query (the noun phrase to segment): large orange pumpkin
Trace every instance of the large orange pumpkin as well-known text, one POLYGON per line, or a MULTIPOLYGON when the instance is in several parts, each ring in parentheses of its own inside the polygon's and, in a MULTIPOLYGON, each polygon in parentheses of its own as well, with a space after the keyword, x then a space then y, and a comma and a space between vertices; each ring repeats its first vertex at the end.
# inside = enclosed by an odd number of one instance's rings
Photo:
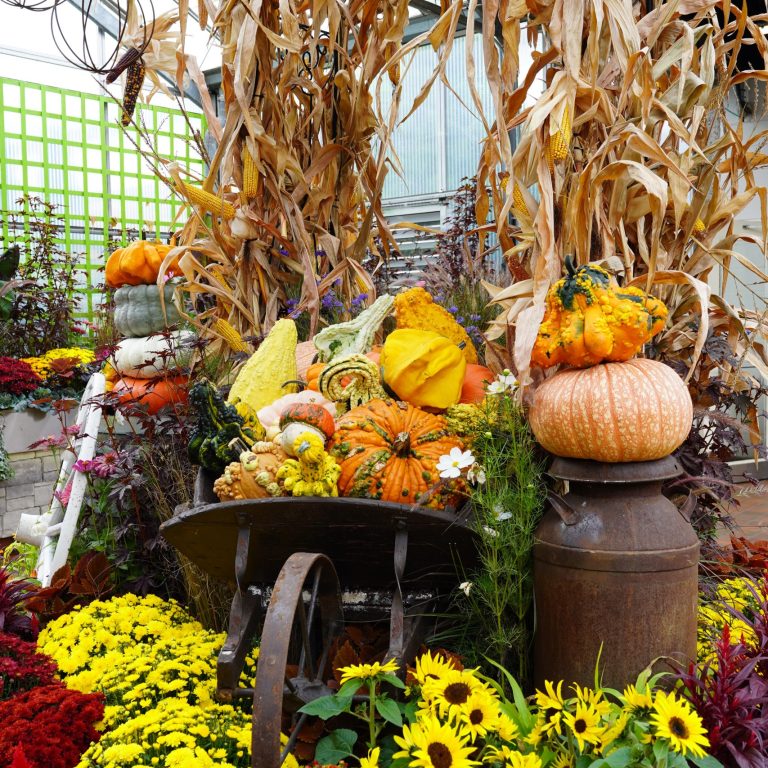
MULTIPOLYGON (((443 417, 428 413, 406 403, 393 400, 375 399, 350 411, 338 420, 336 432, 328 449, 342 467, 338 485, 340 495, 404 503, 416 503, 423 494, 437 484, 440 480, 436 465, 441 455, 448 454, 453 447, 463 448, 460 439, 447 433, 446 422, 443 417)), ((429 506, 440 507, 453 500, 438 492, 429 501, 429 506)))
POLYGON ((119 395, 120 404, 138 405, 144 408, 151 414, 155 414, 164 406, 174 404, 187 403, 189 380, 188 376, 177 376, 164 378, 144 379, 129 377, 121 377, 113 387, 113 393, 119 395))
POLYGON ((681 445, 689 433, 692 421, 692 401, 686 386, 673 369, 659 362, 645 359, 635 359, 624 362, 599 364, 585 369, 563 370, 548 379, 537 389, 529 415, 530 424, 536 438, 545 449, 559 456, 610 462, 648 461, 665 457, 681 445))
MULTIPOLYGON (((115 288, 127 285, 152 284, 156 282, 162 263, 173 246, 160 243, 139 240, 123 248, 116 249, 108 258, 105 269, 105 277, 107 284, 115 288)), ((176 259, 170 266, 168 271, 172 276, 182 274, 176 259)))

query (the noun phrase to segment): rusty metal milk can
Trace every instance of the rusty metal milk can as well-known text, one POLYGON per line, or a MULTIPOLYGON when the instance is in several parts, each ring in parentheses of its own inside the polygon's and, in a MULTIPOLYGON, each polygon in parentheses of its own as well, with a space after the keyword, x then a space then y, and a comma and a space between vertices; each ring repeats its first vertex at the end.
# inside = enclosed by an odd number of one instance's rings
POLYGON ((679 476, 681 469, 672 456, 654 461, 614 464, 586 460, 555 458, 549 474, 568 482, 569 490, 564 498, 555 497, 538 528, 534 550, 534 579, 536 624, 534 648, 534 679, 538 688, 546 680, 592 685, 598 656, 603 685, 619 688, 635 680, 639 672, 658 656, 672 656, 684 661, 695 658, 696 646, 698 537, 678 509, 661 494, 662 481, 679 476))

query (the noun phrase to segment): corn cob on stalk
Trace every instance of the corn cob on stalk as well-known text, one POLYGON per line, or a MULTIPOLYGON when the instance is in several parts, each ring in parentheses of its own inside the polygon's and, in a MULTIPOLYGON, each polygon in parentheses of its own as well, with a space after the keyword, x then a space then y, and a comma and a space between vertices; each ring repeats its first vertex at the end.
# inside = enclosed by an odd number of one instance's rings
POLYGON ((228 219, 235 217, 235 208, 232 203, 226 201, 214 194, 195 186, 187 184, 179 181, 180 191, 187 199, 191 204, 199 206, 205 210, 223 218, 228 219))
POLYGON ((251 154, 244 143, 242 150, 243 168, 243 187, 242 191, 246 200, 251 200, 257 196, 259 180, 258 170, 255 162, 251 154))
POLYGON ((141 57, 141 51, 135 48, 131 48, 118 60, 113 68, 107 73, 105 80, 106 84, 113 84, 117 79, 127 68, 141 57))
POLYGON ((249 352, 250 350, 240 334, 228 321, 222 318, 217 318, 213 327, 216 333, 222 337, 234 352, 249 352))
POLYGON ((122 106, 122 115, 121 122, 122 126, 126 127, 130 125, 134 112, 138 97, 142 87, 145 75, 145 67, 141 58, 137 58, 127 67, 126 78, 122 106))
POLYGON ((527 216, 531 217, 524 197, 521 189, 517 183, 515 183, 513 189, 513 208, 527 216))
POLYGON ((701 234, 705 232, 707 228, 705 224, 701 218, 697 218, 693 226, 693 233, 697 234, 701 234))
POLYGON ((546 147, 546 157, 551 174, 554 170, 555 163, 563 161, 568 156, 570 144, 572 136, 570 111, 567 106, 563 113, 562 121, 559 128, 555 134, 549 137, 546 147))

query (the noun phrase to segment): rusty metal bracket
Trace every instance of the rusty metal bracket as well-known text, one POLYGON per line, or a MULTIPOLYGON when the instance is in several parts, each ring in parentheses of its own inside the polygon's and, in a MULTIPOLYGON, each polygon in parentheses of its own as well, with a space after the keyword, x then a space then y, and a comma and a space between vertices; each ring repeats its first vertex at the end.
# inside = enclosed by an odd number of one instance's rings
POLYGON ((405 520, 399 519, 396 524, 394 548, 394 572, 396 582, 391 604, 390 637, 389 649, 387 653, 387 659, 395 658, 401 663, 404 649, 404 605, 401 581, 405 570, 408 546, 408 532, 405 520))

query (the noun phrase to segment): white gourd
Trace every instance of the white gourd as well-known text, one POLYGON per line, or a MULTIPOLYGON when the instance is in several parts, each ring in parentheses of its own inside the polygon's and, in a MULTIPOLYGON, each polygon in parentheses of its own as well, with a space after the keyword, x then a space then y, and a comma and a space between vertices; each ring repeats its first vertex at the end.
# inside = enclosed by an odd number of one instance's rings
POLYGON ((168 335, 158 334, 146 337, 123 339, 114 351, 111 362, 116 371, 123 376, 139 378, 153 378, 189 365, 192 352, 192 344, 196 338, 194 332, 181 330, 172 332, 168 335))

